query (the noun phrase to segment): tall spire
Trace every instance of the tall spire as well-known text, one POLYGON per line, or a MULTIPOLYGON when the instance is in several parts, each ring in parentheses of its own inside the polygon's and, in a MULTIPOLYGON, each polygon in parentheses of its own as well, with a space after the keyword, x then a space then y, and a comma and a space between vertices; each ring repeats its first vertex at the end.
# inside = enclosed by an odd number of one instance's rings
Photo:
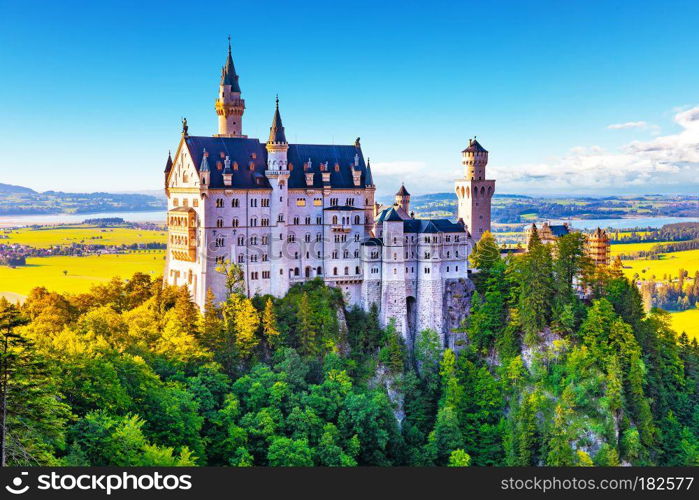
POLYGON ((287 142, 282 121, 279 110, 279 100, 277 94, 276 101, 276 107, 270 132, 268 143, 282 144, 286 144, 287 142))
POLYGON ((222 70, 221 85, 231 85, 231 92, 241 92, 238 81, 238 76, 236 73, 232 57, 231 44, 231 38, 229 35, 228 40, 228 53, 226 63, 222 70))
POLYGON ((217 136, 224 137, 244 137, 242 127, 242 120, 245 108, 245 103, 241 96, 241 90, 239 84, 232 57, 231 43, 229 35, 228 40, 228 51, 226 63, 222 69, 221 78, 218 95, 215 105, 215 109, 218 116, 218 132, 217 136))

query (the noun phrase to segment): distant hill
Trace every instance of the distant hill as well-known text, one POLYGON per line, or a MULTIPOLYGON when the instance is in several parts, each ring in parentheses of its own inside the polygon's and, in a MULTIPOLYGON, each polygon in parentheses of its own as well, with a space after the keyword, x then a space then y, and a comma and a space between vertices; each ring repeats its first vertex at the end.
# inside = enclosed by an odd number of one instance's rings
POLYGON ((36 193, 36 191, 26 187, 8 184, 0 183, 0 193, 24 193, 28 194, 32 193, 36 193))
POLYGON ((104 192, 86 193, 73 193, 57 191, 46 191, 41 193, 25 187, 6 184, 0 184, 0 216, 22 215, 58 214, 63 213, 70 214, 107 212, 148 211, 166 210, 167 204, 165 197, 161 195, 157 196, 149 194, 127 193, 108 193, 104 192))

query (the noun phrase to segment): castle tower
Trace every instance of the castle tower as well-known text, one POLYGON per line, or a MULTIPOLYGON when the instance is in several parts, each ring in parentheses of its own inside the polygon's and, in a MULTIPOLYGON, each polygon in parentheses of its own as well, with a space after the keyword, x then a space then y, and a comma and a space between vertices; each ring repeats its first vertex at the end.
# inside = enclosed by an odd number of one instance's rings
POLYGON ((605 266, 609 265, 610 259, 610 243, 609 238, 605 231, 598 227, 595 232, 588 236, 587 241, 587 251, 590 258, 595 266, 605 266))
POLYGON ((215 109, 218 116, 218 132, 217 136, 224 137, 247 137, 242 134, 242 118, 245 108, 245 103, 241 96, 241 90, 238 81, 238 76, 235 71, 231 53, 230 36, 229 41, 228 54, 225 66, 222 68, 222 72, 218 98, 215 103, 215 109))
POLYGON ((395 196, 395 204, 400 208, 407 213, 409 213, 410 197, 410 193, 406 189, 404 185, 401 185, 401 187, 395 196))
POLYGON ((287 154, 289 146, 287 142, 279 110, 279 100, 277 96, 275 111, 266 148, 268 154, 266 176, 269 180, 273 190, 271 198, 271 214, 276 214, 277 219, 272 221, 271 236, 271 256, 272 294, 279 297, 285 294, 289 286, 289 278, 288 269, 285 269, 282 257, 286 255, 286 248, 287 234, 286 225, 288 221, 288 182, 290 174, 288 167, 287 154))
POLYGON ((495 181, 486 179, 486 167, 488 160, 488 153, 475 138, 469 140, 469 146, 462 151, 462 165, 464 166, 465 176, 455 182, 456 193, 458 200, 457 218, 464 221, 475 243, 479 240, 484 232, 491 230, 491 200, 494 193, 495 181))

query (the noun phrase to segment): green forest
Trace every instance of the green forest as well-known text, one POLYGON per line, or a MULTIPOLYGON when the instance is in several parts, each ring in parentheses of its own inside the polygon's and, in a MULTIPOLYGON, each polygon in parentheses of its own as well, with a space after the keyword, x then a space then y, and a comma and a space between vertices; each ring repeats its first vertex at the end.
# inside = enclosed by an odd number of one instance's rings
POLYGON ((317 280, 294 286, 285 297, 244 297, 240 268, 225 262, 221 267, 229 291, 227 301, 217 304, 210 293, 203 315, 192 302, 186 288, 171 287, 143 273, 97 286, 86 294, 64 295, 36 287, 20 307, 0 298, 0 397, 2 465, 115 466, 527 466, 699 465, 699 345, 671 330, 667 313, 658 309, 645 313, 639 292, 616 267, 596 269, 586 260, 582 235, 575 233, 559 238, 555 246, 542 245, 534 235, 528 253, 503 259, 492 236, 487 232, 471 254, 476 288, 468 321, 462 325, 467 340, 453 349, 443 349, 437 332, 424 330, 406 343, 391 324, 382 329, 376 312, 346 307, 341 292, 317 280))

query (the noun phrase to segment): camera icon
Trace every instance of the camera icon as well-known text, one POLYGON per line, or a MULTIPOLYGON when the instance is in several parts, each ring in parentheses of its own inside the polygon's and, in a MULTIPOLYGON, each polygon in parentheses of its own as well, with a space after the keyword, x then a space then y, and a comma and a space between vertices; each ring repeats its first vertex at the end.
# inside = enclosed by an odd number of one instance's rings
POLYGON ((6 485, 5 487, 7 491, 13 494, 19 495, 24 493, 29 490, 29 484, 22 487, 23 481, 23 476, 28 476, 28 472, 21 472, 19 476, 12 479, 12 485, 6 485))

